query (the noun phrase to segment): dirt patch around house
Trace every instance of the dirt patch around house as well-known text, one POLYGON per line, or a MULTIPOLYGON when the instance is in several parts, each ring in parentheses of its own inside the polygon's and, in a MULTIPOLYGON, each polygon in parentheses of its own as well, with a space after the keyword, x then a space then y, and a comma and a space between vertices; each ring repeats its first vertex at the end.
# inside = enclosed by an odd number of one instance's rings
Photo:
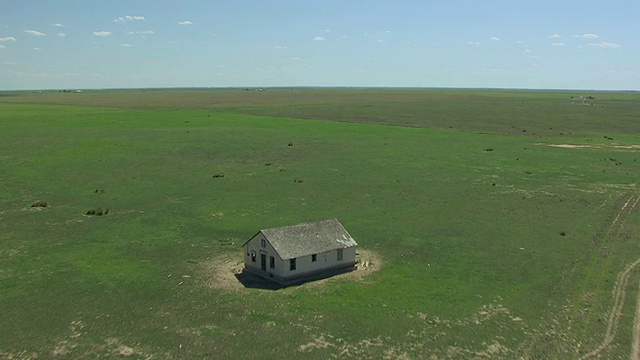
MULTIPOLYGON (((211 258, 199 264, 196 273, 199 281, 202 285, 210 288, 237 291, 247 290, 253 288, 276 290, 284 287, 275 283, 252 274, 243 273, 244 266, 242 253, 226 253, 211 258)), ((330 280, 337 279, 351 281, 364 281, 365 277, 379 270, 382 266, 382 261, 380 256, 371 250, 365 249, 358 249, 356 257, 356 265, 355 270, 348 272, 317 280, 306 282, 298 286, 323 286, 330 280)))

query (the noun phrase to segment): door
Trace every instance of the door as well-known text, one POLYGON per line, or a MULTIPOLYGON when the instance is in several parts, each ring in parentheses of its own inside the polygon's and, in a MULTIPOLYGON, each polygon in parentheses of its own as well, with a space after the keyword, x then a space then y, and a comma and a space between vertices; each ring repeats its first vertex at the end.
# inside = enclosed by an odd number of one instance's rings
POLYGON ((260 267, 261 265, 261 270, 266 271, 267 261, 267 255, 265 252, 261 252, 260 254, 261 262, 260 267))

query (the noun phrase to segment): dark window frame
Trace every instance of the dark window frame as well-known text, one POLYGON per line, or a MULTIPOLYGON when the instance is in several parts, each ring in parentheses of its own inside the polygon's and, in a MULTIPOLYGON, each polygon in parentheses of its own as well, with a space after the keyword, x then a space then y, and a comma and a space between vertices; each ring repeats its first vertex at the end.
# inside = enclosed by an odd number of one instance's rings
POLYGON ((311 260, 312 262, 316 262, 317 260, 317 254, 312 254, 311 256, 311 260))
POLYGON ((337 259, 338 261, 342 261, 344 258, 343 249, 337 249, 337 259))
POLYGON ((296 258, 292 258, 294 259, 290 259, 290 271, 295 271, 296 269, 296 258))
POLYGON ((270 268, 273 269, 275 268, 275 260, 274 256, 270 256, 270 260, 269 258, 270 264, 270 268))

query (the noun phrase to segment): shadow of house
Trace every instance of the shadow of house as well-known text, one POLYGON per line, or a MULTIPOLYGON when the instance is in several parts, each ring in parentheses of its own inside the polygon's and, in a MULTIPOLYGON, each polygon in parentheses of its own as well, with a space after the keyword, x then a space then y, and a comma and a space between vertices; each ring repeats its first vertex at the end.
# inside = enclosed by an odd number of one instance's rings
POLYGON ((261 230, 243 244, 245 248, 244 255, 244 268, 242 273, 236 276, 245 287, 252 287, 270 289, 275 289, 328 277, 355 269, 357 244, 347 231, 336 218, 322 221, 261 230), (260 277, 258 281, 254 276, 260 277), (265 281, 272 284, 264 284, 265 281))

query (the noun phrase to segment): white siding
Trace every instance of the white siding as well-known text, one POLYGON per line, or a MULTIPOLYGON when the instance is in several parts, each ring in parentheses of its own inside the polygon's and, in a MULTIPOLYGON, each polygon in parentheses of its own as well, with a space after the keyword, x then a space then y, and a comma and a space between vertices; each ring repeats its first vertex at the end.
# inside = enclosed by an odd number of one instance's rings
POLYGON ((248 268, 254 272, 259 273, 268 278, 270 273, 271 274, 282 276, 286 274, 285 269, 288 273, 288 262, 284 263, 268 241, 264 237, 261 233, 257 233, 245 246, 244 261, 245 267, 248 268), (266 253, 266 271, 261 270, 261 253, 266 253), (274 268, 270 268, 270 257, 274 256, 274 268), (255 262, 252 261, 251 256, 252 251, 256 254, 255 262), (265 239, 265 247, 262 247, 262 240, 265 239))
MULTIPOLYGON (((339 262, 338 257, 337 250, 333 250, 319 254, 316 254, 316 262, 312 262, 312 255, 303 256, 296 259, 296 271, 289 271, 284 277, 295 276, 302 276, 327 270, 355 265, 356 248, 354 247, 343 249, 343 258, 339 262)), ((287 271, 289 265, 287 260, 287 271)))

